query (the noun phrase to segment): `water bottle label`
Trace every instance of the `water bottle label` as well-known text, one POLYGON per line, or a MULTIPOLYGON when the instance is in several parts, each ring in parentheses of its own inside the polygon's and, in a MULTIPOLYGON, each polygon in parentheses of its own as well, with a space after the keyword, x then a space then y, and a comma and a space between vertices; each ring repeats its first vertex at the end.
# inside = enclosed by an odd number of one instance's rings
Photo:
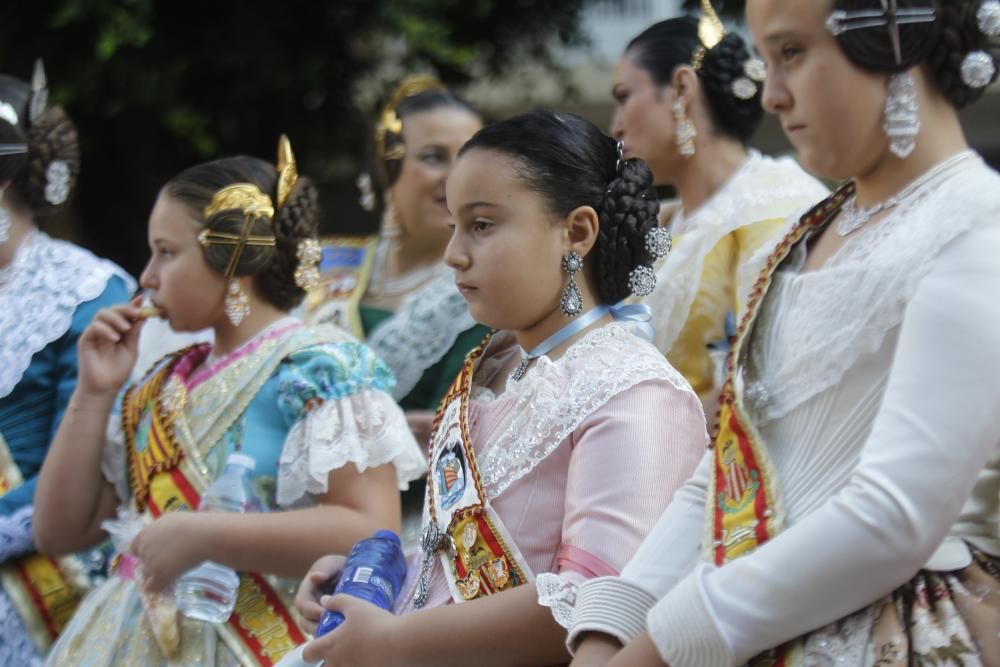
POLYGON ((389 581, 381 577, 375 575, 370 577, 370 581, 369 583, 381 589, 387 596, 389 600, 395 600, 394 588, 389 581))
POLYGON ((373 573, 373 568, 364 566, 362 566, 357 568, 351 580, 353 582, 366 584, 369 583, 373 573))

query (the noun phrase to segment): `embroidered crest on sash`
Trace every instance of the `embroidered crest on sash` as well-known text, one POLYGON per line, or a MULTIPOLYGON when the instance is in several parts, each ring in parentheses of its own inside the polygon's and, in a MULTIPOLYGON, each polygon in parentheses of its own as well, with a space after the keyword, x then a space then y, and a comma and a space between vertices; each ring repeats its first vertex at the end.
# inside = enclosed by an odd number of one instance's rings
POLYGON ((430 519, 422 540, 424 558, 415 599, 416 607, 422 606, 426 599, 429 571, 435 555, 440 559, 447 576, 453 599, 459 602, 497 593, 533 581, 533 575, 487 497, 478 467, 468 428, 468 399, 476 364, 489 340, 489 336, 483 344, 468 355, 463 369, 442 401, 435 419, 430 462, 431 477, 427 492, 430 519))
MULTIPOLYGON (((854 190, 850 183, 809 211, 776 247, 754 285, 727 360, 726 379, 720 398, 717 431, 713 438, 714 468, 709 483, 706 523, 705 559, 719 566, 750 553, 780 532, 782 528, 783 513, 777 476, 765 445, 743 406, 743 366, 754 324, 774 272, 806 233, 824 227, 854 190)), ((792 642, 755 658, 750 664, 755 666, 784 667, 801 664, 801 645, 792 642)))

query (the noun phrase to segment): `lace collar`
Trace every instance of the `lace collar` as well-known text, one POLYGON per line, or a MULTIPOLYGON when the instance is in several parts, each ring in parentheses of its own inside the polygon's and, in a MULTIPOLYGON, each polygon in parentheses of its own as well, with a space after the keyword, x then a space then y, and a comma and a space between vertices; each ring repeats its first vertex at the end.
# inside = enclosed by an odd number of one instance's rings
POLYGON ((116 265, 70 243, 53 239, 39 231, 33 231, 23 241, 0 286, 0 399, 8 395, 21 379, 34 355, 68 331, 74 314, 79 305, 97 298, 104 291, 109 280, 116 275, 123 279, 130 290, 135 288, 134 280, 116 265))
MULTIPOLYGON (((558 448, 560 444, 592 414, 615 395, 639 383, 650 380, 666 380, 679 389, 694 393, 689 385, 653 346, 634 333, 631 326, 621 323, 611 323, 589 332, 577 341, 560 357, 553 361, 546 357, 539 357, 522 380, 508 383, 507 392, 493 400, 492 393, 479 386, 476 401, 507 400, 515 402, 479 451, 479 465, 489 498, 496 498, 513 483, 527 474, 558 448)), ((480 377, 489 376, 491 358, 505 357, 514 343, 510 332, 502 332, 491 340, 476 373, 480 377)))
POLYGON ((398 381, 391 395, 398 401, 409 394, 427 369, 440 361, 451 349, 460 334, 476 325, 468 309, 467 303, 455 285, 453 271, 447 270, 404 299, 398 310, 372 330, 368 337, 368 344, 396 375, 398 381))
POLYGON ((968 160, 897 207, 880 222, 852 236, 818 270, 799 273, 807 255, 801 241, 777 270, 751 335, 745 395, 762 423, 785 415, 803 402, 838 383, 863 355, 877 352, 891 331, 902 322, 908 304, 923 277, 933 269, 935 256, 952 241, 978 225, 989 224, 1000 218, 1000 177, 978 157, 968 160))
POLYGON ((804 171, 790 158, 774 159, 752 150, 747 160, 725 184, 686 218, 679 208, 677 213, 684 231, 678 234, 672 252, 657 268, 657 288, 645 301, 653 310, 655 329, 654 342, 659 350, 669 351, 684 325, 700 286, 704 259, 722 238, 740 227, 765 220, 784 219, 824 198, 828 193, 823 185, 804 171))

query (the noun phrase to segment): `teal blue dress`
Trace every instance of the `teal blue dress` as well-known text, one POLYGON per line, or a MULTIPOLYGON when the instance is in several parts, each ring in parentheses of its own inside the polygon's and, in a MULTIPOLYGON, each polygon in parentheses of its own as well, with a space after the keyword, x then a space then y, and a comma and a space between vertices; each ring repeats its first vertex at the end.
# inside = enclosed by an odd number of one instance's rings
MULTIPOLYGON (((99 309, 127 301, 135 286, 133 279, 115 265, 69 243, 55 240, 36 230, 24 240, 10 266, 0 274, 0 452, 22 480, 6 480, 16 485, 0 497, 0 564, 35 551, 31 536, 31 514, 38 473, 77 382, 77 340, 99 309)), ((29 664, 36 651, 19 615, 14 609, 6 591, 0 588, 0 655, 6 664, 29 664)), ((89 563, 98 571, 103 566, 99 558, 89 563)))

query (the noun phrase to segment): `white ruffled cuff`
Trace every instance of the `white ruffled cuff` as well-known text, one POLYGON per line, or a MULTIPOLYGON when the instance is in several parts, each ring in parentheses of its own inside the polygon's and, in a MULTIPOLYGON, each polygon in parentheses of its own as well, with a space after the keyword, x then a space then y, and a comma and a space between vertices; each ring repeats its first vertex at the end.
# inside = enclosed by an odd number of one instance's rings
POLYGON ((383 392, 369 389, 340 399, 327 401, 293 425, 289 432, 279 461, 276 498, 281 507, 292 507, 308 494, 319 495, 327 492, 329 473, 352 462, 360 471, 388 463, 395 465, 400 490, 408 488, 409 482, 426 473, 426 461, 410 430, 402 411, 389 395, 383 392))

